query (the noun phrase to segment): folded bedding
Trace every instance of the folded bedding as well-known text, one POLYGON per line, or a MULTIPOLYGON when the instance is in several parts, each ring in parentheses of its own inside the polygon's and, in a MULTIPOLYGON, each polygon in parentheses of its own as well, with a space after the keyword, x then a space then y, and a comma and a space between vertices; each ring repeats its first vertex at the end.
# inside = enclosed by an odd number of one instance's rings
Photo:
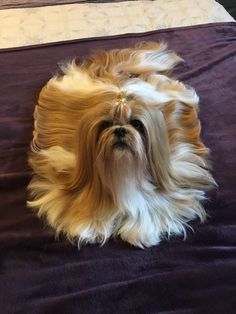
POLYGON ((235 110, 236 100, 236 22, 225 22, 157 30, 149 32, 81 39, 10 49, 4 49, 0 51, 1 74, 0 79, 1 98, 0 115, 0 183, 1 189, 0 226, 0 313, 7 313, 109 313, 234 313, 236 305, 236 165, 236 146, 235 142, 236 120, 235 110), (129 47, 141 41, 164 41, 185 60, 173 73, 177 78, 194 87, 200 98, 200 118, 202 125, 202 139, 211 151, 210 157, 214 176, 219 186, 209 193, 205 205, 208 215, 208 221, 203 225, 198 221, 191 223, 193 230, 189 229, 185 241, 181 236, 165 240, 160 245, 143 250, 132 247, 118 239, 112 239, 102 247, 95 245, 88 245, 79 249, 61 237, 55 240, 54 233, 26 207, 27 194, 26 188, 31 176, 27 163, 27 156, 33 128, 33 112, 38 93, 47 80, 56 72, 58 63, 76 56, 81 57, 95 50, 129 47))
POLYGON ((0 4, 0 19, 1 23, 0 36, 0 48, 7 48, 40 44, 84 38, 106 36, 130 33, 138 33, 173 27, 196 25, 207 23, 224 22, 232 22, 234 20, 219 3, 213 0, 177 0, 133 1, 110 1, 106 0, 96 1, 71 1, 59 0, 55 1, 39 0, 30 1, 28 0, 7 0, 0 4), (36 5, 42 5, 39 7, 33 7, 36 5), (2 9, 7 7, 12 9, 2 9))

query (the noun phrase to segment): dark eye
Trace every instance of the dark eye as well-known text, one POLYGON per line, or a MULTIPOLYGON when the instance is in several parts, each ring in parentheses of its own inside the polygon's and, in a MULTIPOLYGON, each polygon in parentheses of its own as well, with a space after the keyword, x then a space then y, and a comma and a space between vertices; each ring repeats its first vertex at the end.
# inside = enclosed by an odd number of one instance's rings
POLYGON ((103 131, 108 128, 112 125, 112 122, 110 121, 103 121, 100 127, 100 131, 103 131))
POLYGON ((141 130, 142 128, 142 123, 138 120, 134 119, 136 120, 132 120, 131 123, 131 125, 137 130, 141 130))

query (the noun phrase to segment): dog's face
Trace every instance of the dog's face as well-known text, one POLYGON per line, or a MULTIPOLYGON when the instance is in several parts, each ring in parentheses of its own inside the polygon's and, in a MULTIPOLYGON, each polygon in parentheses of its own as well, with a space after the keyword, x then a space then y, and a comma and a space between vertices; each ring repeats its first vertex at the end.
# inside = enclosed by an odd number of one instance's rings
POLYGON ((125 179, 132 168, 134 179, 141 182, 145 179, 154 184, 154 186, 160 190, 167 190, 170 173, 170 150, 168 138, 168 131, 164 115, 161 109, 161 105, 155 99, 155 104, 150 106, 142 93, 135 92, 136 89, 140 90, 145 87, 149 87, 150 85, 137 78, 128 81, 118 88, 115 86, 104 86, 104 90, 100 91, 100 96, 85 100, 88 104, 92 104, 90 110, 86 111, 77 123, 77 129, 75 139, 75 146, 77 146, 78 166, 74 186, 78 185, 77 178, 81 178, 81 167, 86 178, 93 178, 98 175, 104 186, 114 191, 114 186, 118 180, 119 176, 122 172, 125 179))
POLYGON ((102 181, 105 186, 113 186, 121 173, 122 173, 125 178, 125 169, 129 168, 130 171, 131 167, 135 172, 136 178, 142 178, 150 176, 150 173, 148 167, 148 157, 150 153, 150 146, 149 132, 150 132, 147 121, 148 117, 148 111, 130 96, 121 93, 111 104, 110 108, 106 108, 105 110, 98 119, 98 127, 95 133, 95 146, 94 163, 102 181))
POLYGON ((203 221, 205 214, 200 202, 204 197, 204 191, 215 182, 207 170, 206 158, 208 151, 200 139, 200 123, 197 116, 198 108, 198 97, 193 89, 170 77, 169 72, 181 59, 174 53, 167 50, 165 45, 152 43, 131 49, 111 50, 85 59, 79 66, 74 61, 63 68, 64 75, 52 78, 42 90, 35 112, 35 126, 30 163, 37 175, 31 182, 30 187, 36 199, 28 204, 39 209, 39 215, 46 215, 49 222, 58 232, 63 231, 71 238, 76 237, 81 241, 94 242, 106 241, 112 234, 119 235, 130 243, 140 246, 148 246, 158 243, 161 234, 167 232, 168 234, 184 232, 184 224, 198 215, 203 221))
POLYGON ((109 163, 109 160, 118 150, 120 155, 126 154, 131 155, 134 159, 144 160, 143 156, 147 154, 147 148, 146 148, 148 140, 147 135, 147 127, 143 118, 144 112, 145 111, 126 100, 125 96, 122 96, 123 98, 112 105, 108 113, 102 116, 101 117, 101 121, 99 122, 97 147, 96 152, 97 158, 105 158, 109 163))

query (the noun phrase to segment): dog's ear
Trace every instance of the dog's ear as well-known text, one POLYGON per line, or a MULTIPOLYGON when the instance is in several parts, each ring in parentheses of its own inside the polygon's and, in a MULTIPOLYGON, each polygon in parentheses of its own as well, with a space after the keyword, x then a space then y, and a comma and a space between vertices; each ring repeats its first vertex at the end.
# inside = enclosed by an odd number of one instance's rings
POLYGON ((117 93, 118 88, 112 84, 103 82, 93 78, 83 69, 75 63, 75 60, 69 63, 61 66, 61 75, 52 77, 41 91, 35 109, 34 115, 35 121, 34 136, 32 144, 33 149, 47 149, 53 146, 60 146, 70 151, 73 150, 72 144, 74 135, 77 128, 78 122, 87 110, 106 97, 107 99, 117 93))
POLYGON ((72 142, 83 107, 83 103, 81 100, 81 95, 78 91, 82 89, 85 95, 85 91, 89 89, 89 79, 87 75, 77 69, 75 63, 63 67, 63 76, 55 76, 49 80, 47 84, 42 88, 35 108, 34 115, 35 122, 34 129, 34 135, 32 143, 32 149, 34 150, 47 149, 53 146, 60 146, 69 151, 73 150, 72 142), (81 106, 77 106, 80 102, 81 106))
POLYGON ((170 98, 167 103, 161 105, 160 108, 164 116, 168 132, 169 142, 172 151, 174 151, 174 146, 178 145, 181 143, 187 143, 192 145, 196 148, 196 153, 202 156, 207 156, 207 150, 201 141, 200 136, 201 127, 200 122, 198 118, 198 114, 199 106, 198 108, 199 98, 194 89, 178 81, 173 80, 169 80, 161 84, 159 82, 159 90, 170 98))
POLYGON ((47 149, 53 146, 61 146, 68 150, 72 149, 71 145, 72 141, 79 117, 79 112, 76 111, 76 107, 78 107, 78 103, 76 101, 73 96, 69 97, 60 89, 52 83, 51 79, 44 88, 41 90, 38 101, 35 108, 34 115, 35 122, 34 125, 34 131, 32 145, 33 150, 47 149))
POLYGON ((161 190, 168 191, 170 186, 170 153, 167 130, 163 115, 161 111, 153 107, 147 107, 147 111, 148 119, 147 128, 148 156, 148 160, 150 169, 150 173, 154 184, 161 190))

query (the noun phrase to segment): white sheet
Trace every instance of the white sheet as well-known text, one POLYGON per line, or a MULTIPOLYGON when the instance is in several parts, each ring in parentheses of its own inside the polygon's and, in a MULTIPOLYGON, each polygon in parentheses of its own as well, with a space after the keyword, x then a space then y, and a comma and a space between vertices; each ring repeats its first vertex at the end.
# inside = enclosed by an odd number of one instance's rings
POLYGON ((54 6, 20 9, 14 9, 0 10, 0 48, 4 48, 31 45, 75 39, 93 37, 130 33, 145 32, 165 28, 175 27, 217 22, 229 22, 234 20, 219 3, 213 0, 157 0, 155 1, 133 1, 110 3, 101 3, 58 5, 54 6))

